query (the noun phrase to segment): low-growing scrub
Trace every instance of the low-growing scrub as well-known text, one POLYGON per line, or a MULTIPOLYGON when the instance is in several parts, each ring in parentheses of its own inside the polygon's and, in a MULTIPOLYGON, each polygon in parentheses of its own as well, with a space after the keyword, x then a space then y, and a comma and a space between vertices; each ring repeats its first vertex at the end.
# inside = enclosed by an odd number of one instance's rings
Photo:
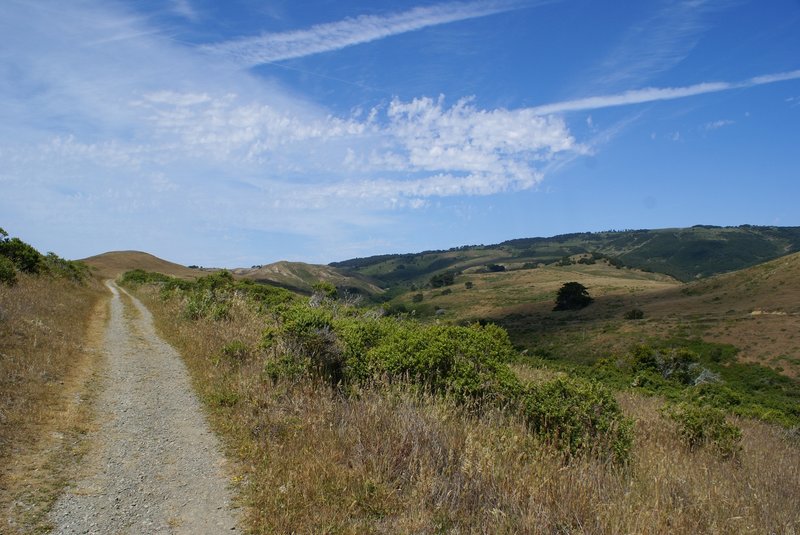
MULTIPOLYGON (((310 300, 296 300, 275 305, 266 315, 273 323, 264 329, 260 343, 263 372, 274 382, 284 378, 295 380, 305 374, 311 380, 321 379, 338 391, 348 394, 400 384, 427 394, 440 395, 479 413, 498 408, 523 417, 533 433, 543 437, 552 445, 573 455, 589 453, 625 462, 631 445, 630 427, 609 391, 600 384, 575 380, 541 385, 527 385, 520 382, 508 366, 516 353, 505 331, 493 324, 453 325, 421 323, 412 319, 386 317, 339 302, 334 292, 321 287, 310 300)), ((241 290, 229 273, 223 271, 176 288, 175 297, 184 301, 184 317, 189 320, 229 321, 233 297, 241 290)), ((137 273, 123 277, 123 281, 143 281, 147 276, 137 273)), ((226 346, 221 354, 245 353, 226 346)), ((163 286, 169 282, 154 276, 155 281, 163 286)))
MULTIPOLYGON (((737 362, 731 360, 735 347, 693 341, 684 345, 682 341, 672 339, 657 345, 637 345, 624 355, 601 359, 592 366, 561 366, 575 374, 597 379, 617 389, 633 388, 643 393, 662 396, 672 401, 712 407, 739 416, 756 418, 788 427, 800 425, 800 383, 771 369, 757 364, 737 362)), ((550 360, 547 365, 557 368, 561 364, 550 360)))

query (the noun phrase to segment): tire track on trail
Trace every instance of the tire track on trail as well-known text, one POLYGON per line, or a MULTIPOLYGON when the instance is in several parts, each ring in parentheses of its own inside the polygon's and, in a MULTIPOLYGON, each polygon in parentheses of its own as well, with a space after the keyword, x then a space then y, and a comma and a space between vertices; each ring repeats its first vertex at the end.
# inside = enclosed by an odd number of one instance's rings
POLYGON ((156 533, 195 534, 237 532, 238 513, 231 508, 231 495, 224 472, 225 461, 216 438, 209 429, 199 402, 193 392, 186 369, 177 352, 156 334, 149 311, 137 300, 109 281, 107 285, 112 293, 110 318, 105 338, 106 368, 103 374, 103 389, 98 398, 99 429, 88 437, 93 449, 85 458, 78 478, 57 501, 49 516, 57 534, 156 533), (124 304, 120 292, 131 300, 124 304))

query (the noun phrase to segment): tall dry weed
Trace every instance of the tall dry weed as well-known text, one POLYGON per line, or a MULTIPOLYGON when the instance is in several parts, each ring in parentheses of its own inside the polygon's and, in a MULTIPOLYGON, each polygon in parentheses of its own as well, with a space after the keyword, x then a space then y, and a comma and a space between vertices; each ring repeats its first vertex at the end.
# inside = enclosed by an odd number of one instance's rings
POLYGON ((76 377, 85 375, 90 357, 87 347, 87 330, 102 294, 99 283, 92 281, 82 285, 72 283, 64 279, 45 276, 32 276, 20 273, 15 287, 0 285, 0 468, 0 527, 0 532, 28 532, 38 521, 58 488, 58 473, 69 461, 56 457, 63 453, 63 445, 72 438, 65 434, 68 420, 65 416, 66 407, 74 401, 76 377))

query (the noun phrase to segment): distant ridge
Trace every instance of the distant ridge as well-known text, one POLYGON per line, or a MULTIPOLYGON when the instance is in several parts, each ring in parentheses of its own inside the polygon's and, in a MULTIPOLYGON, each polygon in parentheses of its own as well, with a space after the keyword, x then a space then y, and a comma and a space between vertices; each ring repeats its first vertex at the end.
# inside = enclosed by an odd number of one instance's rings
POLYGON ((724 227, 709 225, 698 225, 686 228, 649 229, 576 233, 547 237, 514 239, 493 245, 471 245, 442 250, 405 254, 386 254, 331 263, 332 267, 354 274, 367 275, 384 286, 424 282, 433 275, 447 271, 459 271, 482 265, 537 264, 549 264, 574 255, 595 253, 607 257, 624 266, 666 274, 684 282, 745 268, 789 254, 800 251, 800 227, 785 227, 744 225, 733 227, 724 227))
POLYGON ((194 269, 159 258, 149 253, 138 251, 112 251, 90 257, 82 260, 99 276, 105 278, 115 278, 125 272, 136 269, 159 273, 185 279, 192 279, 207 274, 204 270, 194 269))
POLYGON ((379 286, 361 274, 350 274, 326 265, 317 265, 298 262, 280 261, 271 264, 249 269, 237 269, 231 270, 236 277, 279 286, 292 290, 307 293, 311 291, 313 284, 322 281, 329 282, 341 289, 349 289, 355 292, 370 295, 378 294, 383 291, 379 286))

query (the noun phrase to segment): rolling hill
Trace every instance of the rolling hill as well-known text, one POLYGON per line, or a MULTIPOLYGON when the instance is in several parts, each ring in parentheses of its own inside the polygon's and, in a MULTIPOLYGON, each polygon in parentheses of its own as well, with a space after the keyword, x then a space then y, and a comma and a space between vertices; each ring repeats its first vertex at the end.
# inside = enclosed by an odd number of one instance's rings
POLYGON ((617 269, 606 262, 589 265, 548 266, 535 269, 489 273, 464 273, 455 278, 454 284, 444 289, 427 288, 409 291, 395 298, 394 303, 424 316, 438 311, 438 317, 455 321, 489 320, 504 326, 518 346, 543 354, 554 352, 585 363, 624 350, 633 344, 655 339, 693 339, 735 346, 740 361, 761 363, 791 376, 800 376, 800 253, 794 253, 762 264, 688 283, 681 283, 664 275, 628 269, 617 269), (557 312, 552 311, 557 289, 567 281, 577 281, 587 287, 596 302, 581 311, 557 312), (642 310, 644 319, 626 321, 625 314, 634 309, 642 310))
POLYGON ((366 276, 357 273, 349 274, 329 266, 309 264, 298 262, 282 261, 251 269, 240 268, 231 271, 238 278, 279 286, 303 293, 310 293, 314 284, 320 281, 330 282, 340 289, 368 295, 380 294, 384 291, 366 276))
POLYGON ((182 265, 167 261, 145 252, 135 251, 113 251, 93 256, 82 260, 91 268, 93 272, 102 278, 115 278, 128 270, 139 269, 154 272, 185 279, 193 279, 208 273, 209 271, 189 268, 182 265))
POLYGON ((365 275, 380 283, 384 287, 425 283, 433 275, 448 271, 461 271, 489 266, 493 264, 511 268, 555 263, 568 256, 592 254, 596 257, 609 257, 616 263, 634 268, 666 274, 684 282, 752 266, 800 250, 800 227, 761 227, 748 225, 729 227, 699 225, 689 228, 646 230, 634 230, 568 234, 544 238, 528 238, 511 240, 494 245, 479 245, 459 247, 443 251, 427 251, 419 253, 384 255, 333 262, 331 266, 349 273, 365 275))

